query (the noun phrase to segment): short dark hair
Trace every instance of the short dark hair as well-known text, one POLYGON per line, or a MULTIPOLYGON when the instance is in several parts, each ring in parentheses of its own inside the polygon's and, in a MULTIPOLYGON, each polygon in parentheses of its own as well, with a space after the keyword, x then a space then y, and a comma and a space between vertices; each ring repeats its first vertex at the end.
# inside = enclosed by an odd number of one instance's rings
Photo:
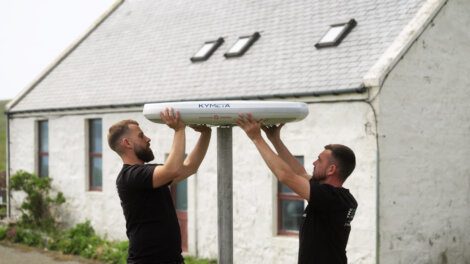
POLYGON ((107 135, 108 143, 111 149, 118 153, 121 153, 121 150, 119 148, 119 141, 129 130, 129 126, 130 124, 139 125, 135 120, 129 120, 123 120, 116 123, 109 128, 108 137, 107 135))
POLYGON ((326 149, 331 151, 333 159, 337 162, 337 165, 339 169, 339 174, 343 181, 344 182, 354 170, 356 163, 355 155, 353 151, 348 147, 340 144, 330 144, 323 147, 326 149))

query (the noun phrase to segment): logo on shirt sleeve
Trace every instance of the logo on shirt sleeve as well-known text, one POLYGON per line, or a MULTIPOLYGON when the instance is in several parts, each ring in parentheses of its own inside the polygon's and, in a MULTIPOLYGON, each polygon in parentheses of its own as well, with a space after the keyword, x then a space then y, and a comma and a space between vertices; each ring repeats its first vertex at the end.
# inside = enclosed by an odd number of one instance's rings
POLYGON ((348 211, 346 218, 346 220, 344 225, 345 227, 349 227, 352 225, 350 225, 354 217, 356 210, 355 208, 350 208, 348 211))

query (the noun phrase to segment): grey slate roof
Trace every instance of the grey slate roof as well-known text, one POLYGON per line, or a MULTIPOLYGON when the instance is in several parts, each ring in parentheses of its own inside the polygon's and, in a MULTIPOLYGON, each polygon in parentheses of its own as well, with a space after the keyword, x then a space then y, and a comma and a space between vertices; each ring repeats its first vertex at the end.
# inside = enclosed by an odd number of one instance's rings
POLYGON ((385 50, 422 5, 425 0, 297 0, 293 1, 277 0, 126 0, 70 54, 10 109, 10 112, 136 104, 148 102, 255 97, 263 98, 279 95, 293 95, 331 93, 338 93, 361 88, 363 76, 385 50), (353 17, 359 23, 338 47, 317 50, 314 45, 323 35, 331 24, 346 22, 353 17), (252 34, 259 31, 262 37, 240 58, 226 59, 223 55, 240 36, 252 34), (192 63, 190 59, 205 41, 213 40, 224 36, 225 42, 206 62, 192 63))

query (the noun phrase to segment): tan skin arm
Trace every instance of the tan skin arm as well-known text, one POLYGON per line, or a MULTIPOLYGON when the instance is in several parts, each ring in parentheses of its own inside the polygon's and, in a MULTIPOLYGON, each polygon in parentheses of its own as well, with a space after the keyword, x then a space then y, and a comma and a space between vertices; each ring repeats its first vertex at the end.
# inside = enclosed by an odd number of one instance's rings
POLYGON ((280 131, 284 124, 279 124, 281 125, 265 126, 261 127, 265 133, 267 137, 273 145, 276 151, 281 158, 293 169, 295 173, 302 176, 308 180, 311 178, 306 171, 304 167, 291 153, 280 138, 280 131))
POLYGON ((191 128, 197 132, 200 132, 201 134, 194 148, 185 160, 177 178, 173 182, 172 184, 176 184, 179 182, 196 173, 204 158, 207 152, 210 141, 212 129, 204 125, 198 125, 196 126, 191 126, 191 128))
POLYGON ((309 200, 310 194, 310 188, 309 181, 302 175, 295 172, 288 163, 287 163, 271 149, 261 135, 261 122, 253 119, 251 114, 244 115, 240 113, 237 123, 245 132, 255 145, 264 160, 270 169, 278 179, 281 182, 286 185, 301 197, 304 199, 309 200))
POLYGON ((168 108, 161 112, 160 116, 167 126, 174 130, 174 134, 172 146, 167 159, 164 165, 160 166, 156 166, 153 173, 153 189, 164 185, 176 179, 180 174, 181 169, 183 165, 185 150, 185 129, 186 125, 182 122, 178 111, 174 112, 172 108, 168 108))

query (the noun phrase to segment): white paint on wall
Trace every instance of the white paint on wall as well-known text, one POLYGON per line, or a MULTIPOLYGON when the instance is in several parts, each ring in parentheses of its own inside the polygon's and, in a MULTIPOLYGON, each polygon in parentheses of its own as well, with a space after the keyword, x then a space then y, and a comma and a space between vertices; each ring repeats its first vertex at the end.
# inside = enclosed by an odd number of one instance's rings
POLYGON ((470 23, 470 2, 466 0, 454 0, 448 2, 429 26, 410 49, 385 82, 377 102, 379 121, 380 185, 380 220, 379 225, 380 239, 380 263, 470 263, 470 167, 468 160, 470 156, 470 64, 468 60, 470 37, 468 30, 470 23))

